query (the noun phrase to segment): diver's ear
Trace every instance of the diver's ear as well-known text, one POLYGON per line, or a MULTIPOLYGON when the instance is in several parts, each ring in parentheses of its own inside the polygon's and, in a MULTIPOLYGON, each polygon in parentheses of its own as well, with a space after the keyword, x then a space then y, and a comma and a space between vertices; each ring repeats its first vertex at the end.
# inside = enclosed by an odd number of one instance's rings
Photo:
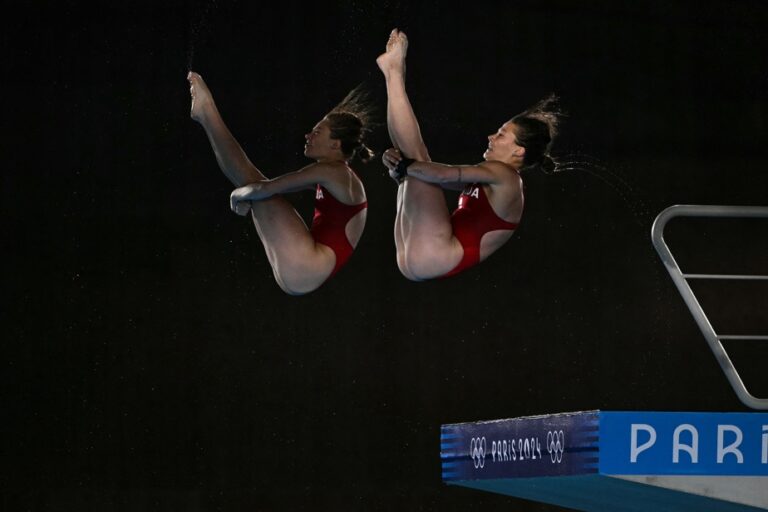
POLYGON ((341 147, 341 143, 339 139, 331 139, 331 149, 335 149, 333 150, 340 149, 341 147))
POLYGON ((521 157, 524 157, 525 153, 525 148, 521 146, 517 146, 519 147, 513 152, 513 155, 521 157))

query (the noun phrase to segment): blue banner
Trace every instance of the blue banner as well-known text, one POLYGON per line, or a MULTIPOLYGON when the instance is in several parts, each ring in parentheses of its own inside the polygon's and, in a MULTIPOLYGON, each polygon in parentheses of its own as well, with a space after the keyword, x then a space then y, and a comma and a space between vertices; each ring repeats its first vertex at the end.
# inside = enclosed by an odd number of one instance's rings
POLYGON ((558 476, 597 473, 598 464, 598 411, 588 412, 562 414, 483 422, 446 425, 441 428, 441 449, 442 475, 444 481, 470 480, 519 477, 558 476))

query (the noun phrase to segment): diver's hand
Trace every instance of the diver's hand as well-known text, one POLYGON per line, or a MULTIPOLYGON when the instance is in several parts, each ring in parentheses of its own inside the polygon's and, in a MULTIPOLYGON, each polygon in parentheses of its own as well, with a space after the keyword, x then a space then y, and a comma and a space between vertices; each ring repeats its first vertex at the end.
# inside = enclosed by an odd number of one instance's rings
POLYGON ((263 190, 264 186, 260 183, 254 183, 235 189, 230 196, 230 206, 233 212, 239 215, 244 216, 248 214, 251 208, 251 201, 263 199, 267 197, 263 190))
POLYGON ((389 177, 399 184, 402 183, 403 179, 396 168, 403 158, 401 152, 396 148, 391 148, 382 153, 382 162, 388 170, 389 177))
POLYGON ((390 172, 394 170, 402 159, 402 155, 400 151, 396 148, 390 148, 385 151, 382 155, 382 162, 387 168, 390 172))

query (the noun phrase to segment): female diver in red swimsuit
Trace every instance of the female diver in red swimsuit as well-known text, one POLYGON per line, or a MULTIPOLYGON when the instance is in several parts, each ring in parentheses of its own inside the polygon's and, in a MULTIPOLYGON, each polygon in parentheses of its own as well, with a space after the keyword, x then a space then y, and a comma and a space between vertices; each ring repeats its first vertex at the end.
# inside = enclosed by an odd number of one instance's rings
POLYGON ((531 167, 554 168, 554 163, 548 155, 552 140, 556 134, 557 114, 546 109, 555 101, 553 96, 506 122, 491 136, 483 157, 485 161, 476 165, 457 166, 434 163, 430 158, 405 89, 405 64, 408 42, 405 34, 396 29, 390 34, 385 53, 377 58, 377 63, 385 77, 388 97, 387 121, 390 137, 395 148, 387 150, 382 158, 391 175, 399 184, 395 225, 395 238, 398 266, 405 277, 417 281, 454 275, 482 261, 501 247, 510 238, 523 213, 523 185, 520 172, 531 167), (441 188, 463 190, 457 210, 450 214, 441 188))
POLYGON ((301 295, 315 290, 338 271, 350 257, 362 234, 366 219, 367 205, 365 190, 361 181, 347 163, 357 155, 365 161, 373 155, 363 142, 366 126, 367 111, 359 95, 353 91, 307 133, 304 155, 316 161, 297 171, 271 179, 266 178, 250 161, 223 121, 207 86, 200 75, 190 71, 188 78, 192 98, 191 117, 202 125, 208 136, 221 170, 237 188, 232 193, 230 199, 232 210, 243 216, 250 213, 279 286, 288 294, 301 295), (281 194, 309 189, 316 191, 314 218, 309 230, 295 210, 281 194))

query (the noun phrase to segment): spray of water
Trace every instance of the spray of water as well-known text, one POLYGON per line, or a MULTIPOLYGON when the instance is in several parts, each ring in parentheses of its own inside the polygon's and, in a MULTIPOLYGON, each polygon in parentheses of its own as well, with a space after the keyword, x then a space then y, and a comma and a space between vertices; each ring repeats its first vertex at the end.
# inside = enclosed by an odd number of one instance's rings
MULTIPOLYGON (((630 179, 618 171, 612 169, 597 158, 583 153, 573 153, 559 157, 556 161, 556 167, 554 172, 579 171, 594 177, 610 187, 622 200, 630 211, 635 222, 642 231, 642 236, 647 237, 649 249, 647 254, 653 258, 655 254, 650 248, 650 230, 655 214, 641 195, 641 191, 631 183, 630 179)), ((665 338, 660 339, 653 339, 664 335, 667 330, 667 322, 666 312, 673 308, 669 294, 664 291, 663 284, 667 278, 660 265, 654 264, 653 269, 654 278, 648 282, 653 288, 653 294, 658 300, 650 306, 649 319, 652 333, 650 341, 664 344, 664 347, 655 346, 655 350, 667 352, 669 340, 665 338)))
POLYGON ((209 16, 216 6, 216 0, 193 0, 190 4, 188 11, 190 14, 190 23, 188 33, 187 58, 187 69, 192 70, 195 55, 196 45, 202 45, 209 34, 210 30, 209 16))
POLYGON ((556 166, 553 172, 579 171, 591 175, 610 187, 622 200, 630 211, 635 221, 643 228, 649 227, 652 217, 651 211, 647 203, 641 196, 636 186, 632 185, 627 177, 608 167, 596 157, 582 153, 571 153, 559 157, 555 160, 556 166))

